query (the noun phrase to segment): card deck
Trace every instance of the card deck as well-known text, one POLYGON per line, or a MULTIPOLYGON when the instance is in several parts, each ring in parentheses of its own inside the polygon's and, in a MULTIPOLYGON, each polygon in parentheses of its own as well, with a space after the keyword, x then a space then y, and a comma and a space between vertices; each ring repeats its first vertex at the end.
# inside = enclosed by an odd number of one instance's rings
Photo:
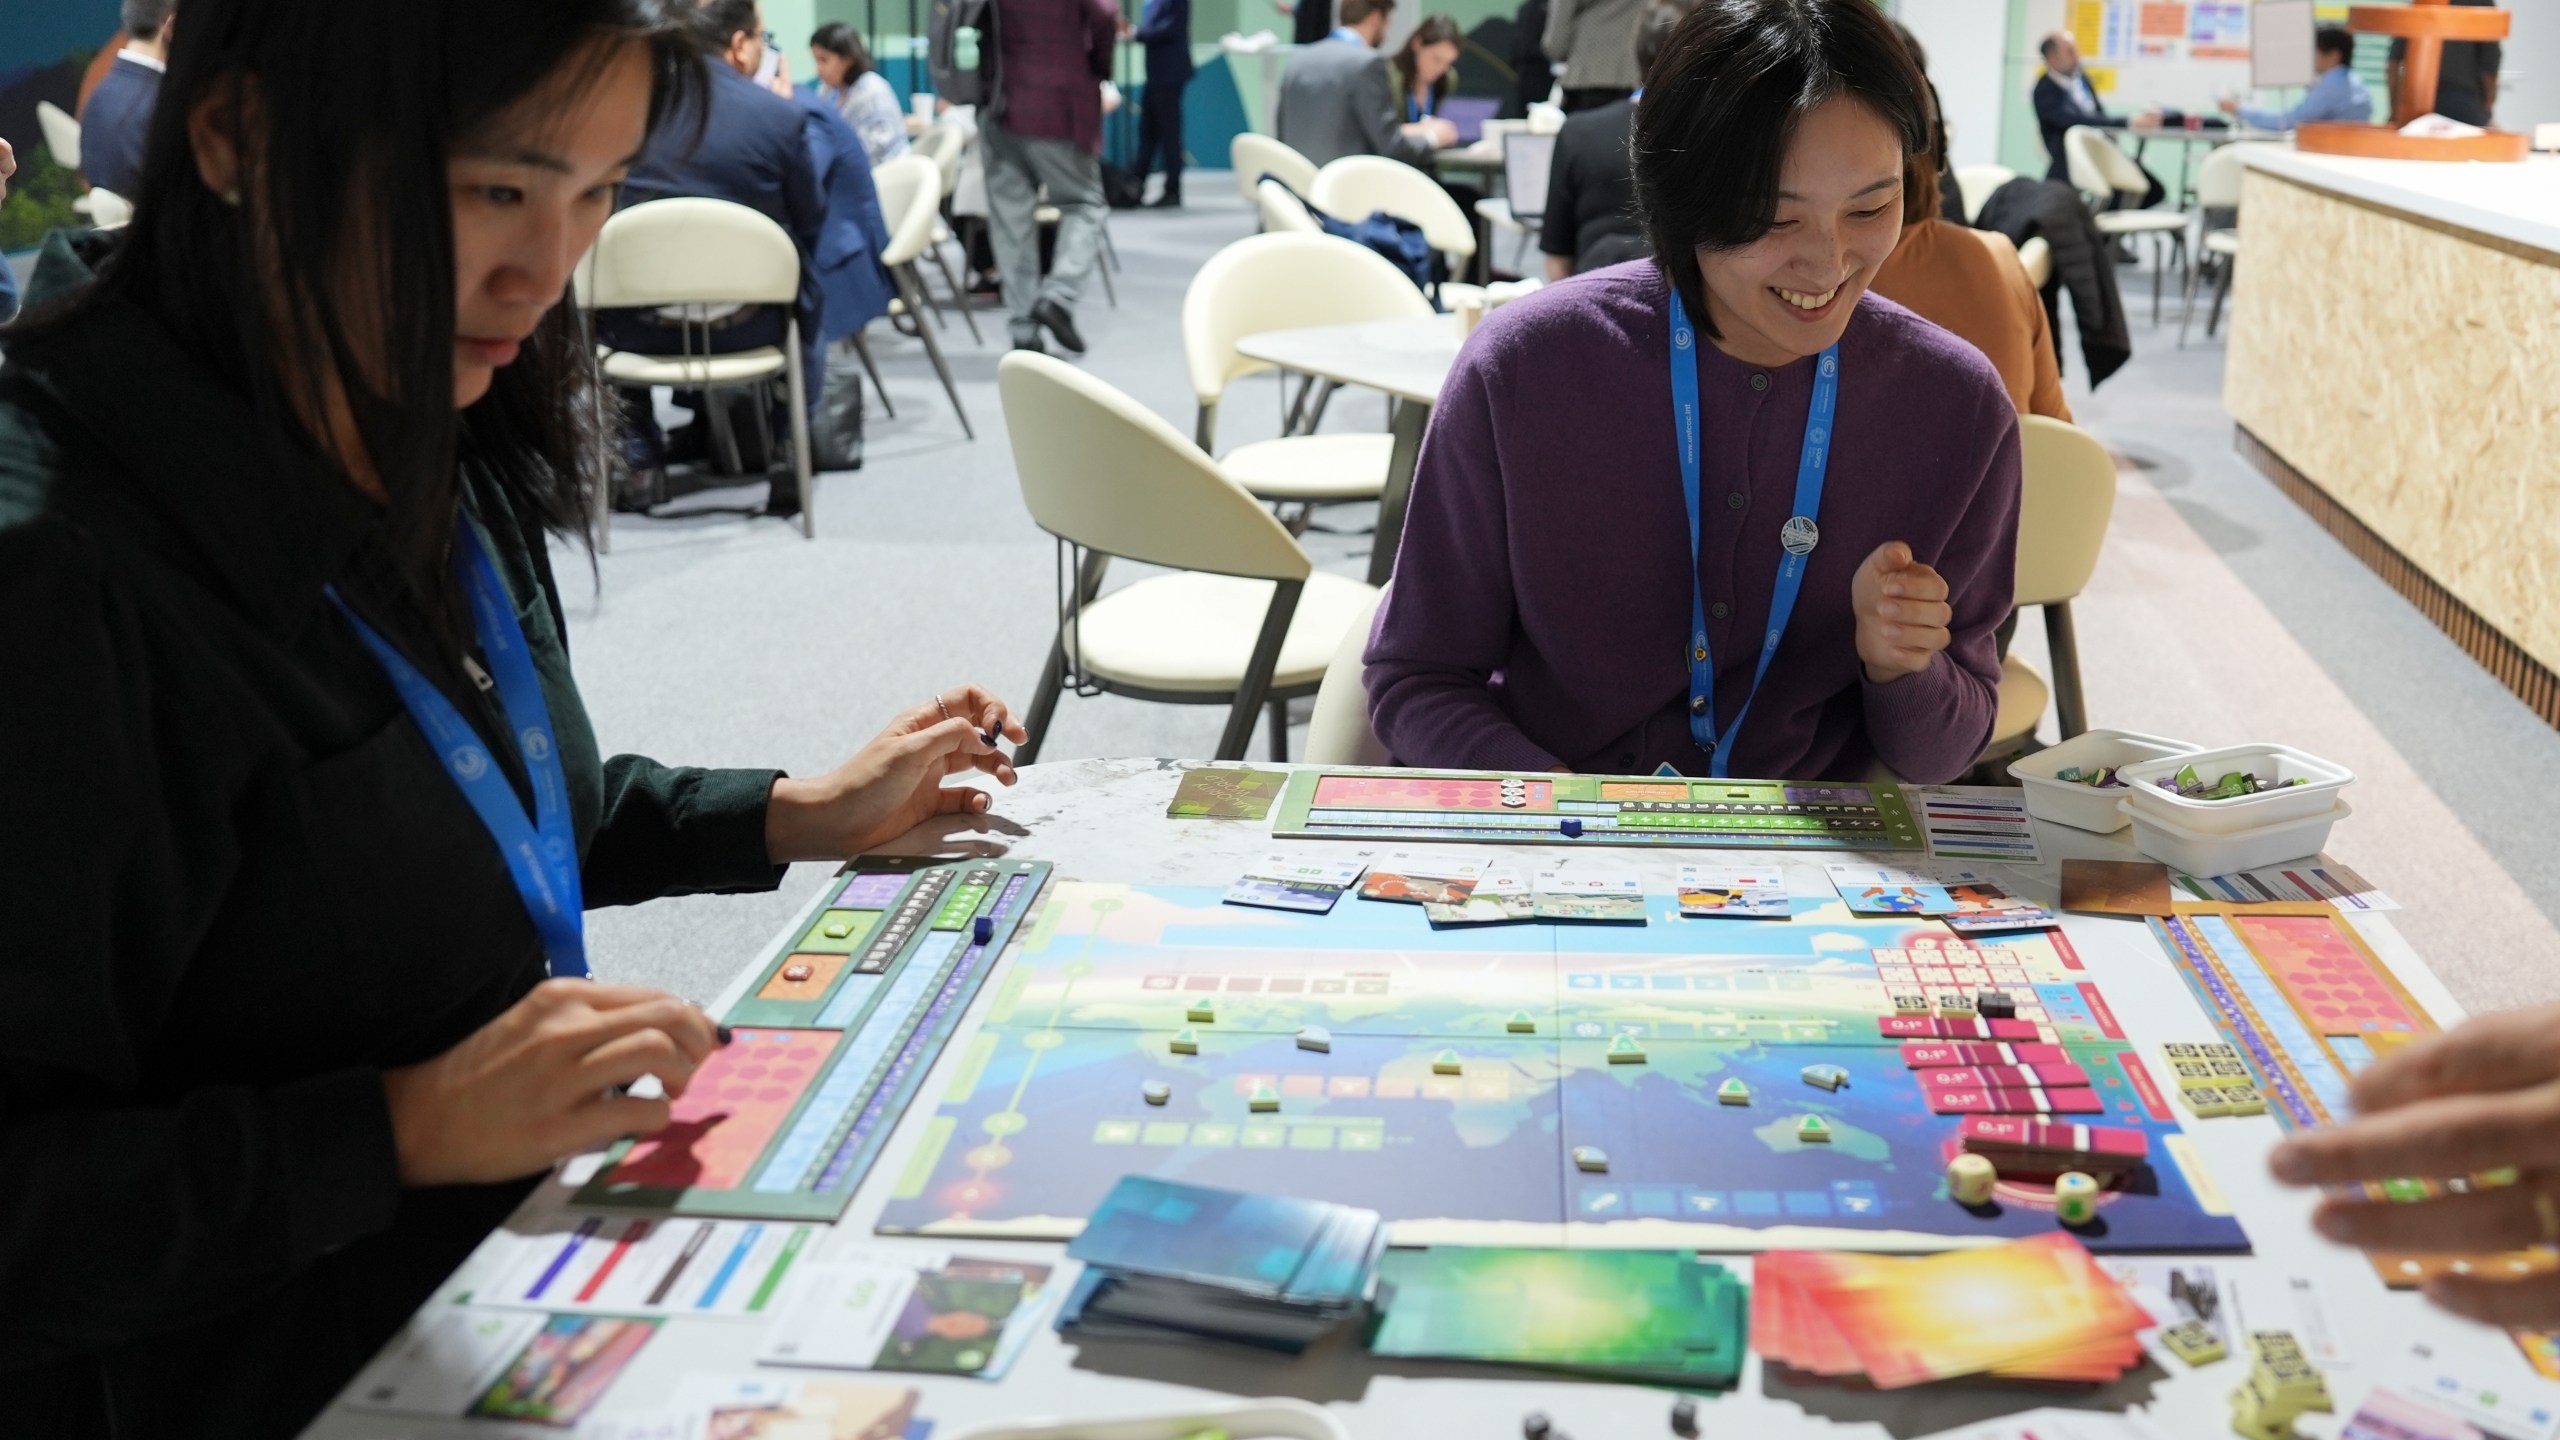
POLYGON ((1317 914, 1329 913, 1337 901, 1360 879, 1365 867, 1360 861, 1338 861, 1277 854, 1265 857, 1236 882, 1225 895, 1225 903, 1317 914))
POLYGON ((1166 813, 1168 818, 1197 818, 1265 820, 1285 788, 1287 777, 1282 772, 1206 766, 1185 771, 1166 813))

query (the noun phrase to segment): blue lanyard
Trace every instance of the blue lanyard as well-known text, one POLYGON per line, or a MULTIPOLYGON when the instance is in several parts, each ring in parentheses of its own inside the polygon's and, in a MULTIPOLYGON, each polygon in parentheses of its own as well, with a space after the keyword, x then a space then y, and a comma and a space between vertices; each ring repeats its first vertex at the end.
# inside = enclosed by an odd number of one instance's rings
POLYGON ((1689 526, 1689 554, 1692 562, 1689 724, 1696 744, 1710 755, 1712 777, 1727 777, 1731 747, 1774 657, 1796 602, 1809 555, 1820 539, 1815 521, 1820 506, 1837 397, 1839 364, 1837 343, 1820 353, 1798 470, 1793 515, 1781 529, 1782 557, 1772 596, 1767 627, 1751 689, 1729 727, 1718 731, 1715 710, 1715 671, 1698 566, 1702 534, 1696 337, 1676 289, 1669 299, 1671 373, 1676 433, 1689 526))
POLYGON ((1415 122, 1436 113, 1437 95, 1433 95, 1431 109, 1426 109, 1421 101, 1408 97, 1408 122, 1415 122))
POLYGON ((356 613, 332 587, 326 592, 380 663, 408 711, 497 844, 543 944, 550 974, 556 978, 585 977, 589 972, 582 938, 582 885, 564 775, 540 683, 522 631, 477 530, 466 518, 460 522, 455 567, 468 593, 477 635, 533 787, 536 819, 529 822, 515 792, 470 725, 440 691, 356 613))

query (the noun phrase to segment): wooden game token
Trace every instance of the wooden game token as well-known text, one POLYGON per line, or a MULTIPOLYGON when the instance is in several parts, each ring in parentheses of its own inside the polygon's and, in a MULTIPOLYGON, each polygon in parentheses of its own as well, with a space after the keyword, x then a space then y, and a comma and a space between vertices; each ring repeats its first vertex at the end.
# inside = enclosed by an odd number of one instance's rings
POLYGON ((1644 1064, 1647 1059, 1646 1051, 1633 1035, 1621 1033, 1610 1042, 1606 1057, 1609 1064, 1644 1064))
POLYGON ((1295 1043, 1299 1049, 1329 1054, 1331 1046, 1331 1036, 1329 1031, 1323 1027, 1309 1026, 1297 1030, 1295 1037, 1295 1043))
POLYGON ((1433 1057, 1431 1067, 1434 1074, 1443 1075, 1458 1075, 1462 1073, 1463 1066, 1461 1056, 1453 1049, 1444 1049, 1433 1057))
POLYGON ((1804 1083, 1829 1091, 1835 1092, 1849 1083, 1848 1073, 1841 1066, 1830 1064, 1815 1064, 1803 1067, 1799 1075, 1804 1083))
POLYGON ((1186 1012, 1186 1019, 1195 1023, 1212 1023, 1216 1019, 1214 1000, 1204 997, 1189 1001, 1186 1012))
POLYGON ((1197 1054, 1199 1050, 1199 1042, 1195 1030, 1185 1029, 1172 1036, 1170 1043, 1171 1052, 1178 1054, 1197 1054))
POLYGON ((2096 1218, 2100 1191, 2097 1181, 2086 1173, 2074 1171, 2064 1173, 2056 1178, 2053 1188, 2056 1218, 2066 1226, 2086 1225, 2096 1218))
POLYGON ((2005 992, 1996 990, 1979 992, 1974 998, 1975 1011, 1986 1019, 2010 1019, 2016 1016, 2016 1000, 2005 992))
POLYGON ((1280 1094, 1276 1088, 1266 1083, 1254 1087, 1248 1098, 1249 1110, 1256 1113, 1276 1112, 1280 1107, 1280 1094))
POLYGON ((1913 993, 1905 993, 1892 996, 1896 1015, 1913 1015, 1926 1016, 1931 1013, 1931 1006, 1928 998, 1925 994, 1913 993))
POLYGON ((2199 1367, 2226 1358, 2227 1351, 2221 1340, 2206 1323, 2198 1319, 2189 1319, 2164 1329, 2159 1336, 2163 1345, 2189 1366, 2199 1367))
POLYGON ((1936 1002, 1938 1011, 1944 1015, 1969 1015, 1974 1013, 1974 1006, 1971 997, 1960 992, 1948 992, 1939 994, 1936 1002))
POLYGON ((1168 1083, 1157 1081, 1149 1081, 1142 1086, 1142 1097, 1148 1105, 1162 1106, 1168 1103, 1171 1095, 1171 1088, 1168 1083))
POLYGON ((1832 1138, 1830 1125, 1819 1116, 1807 1115, 1800 1118, 1796 1127, 1796 1137, 1800 1142, 1813 1143, 1828 1143, 1832 1138))
POLYGON ((1998 1178, 1996 1166, 1985 1156, 1969 1153, 1959 1153, 1948 1163, 1946 1174, 1950 1197, 1959 1204, 1970 1206, 1983 1205, 1992 1198, 1998 1178))
POLYGON ((783 968, 780 978, 789 983, 798 983, 807 981, 814 974, 812 966, 806 963, 794 963, 783 968))
POLYGON ((852 929, 851 921, 844 920, 834 920, 825 923, 822 928, 822 932, 827 938, 840 939, 850 937, 852 929))
POLYGON ((1739 1078, 1732 1078, 1720 1083, 1717 1092, 1717 1100, 1724 1105, 1747 1106, 1751 1100, 1751 1093, 1748 1084, 1739 1078))
POLYGON ((988 916, 979 916, 974 920, 972 934, 974 943, 982 946, 991 943, 994 937, 994 919, 988 916))
POLYGON ((1700 1433, 1697 1417, 1696 1401, 1690 1396, 1680 1396, 1675 1399, 1671 1412, 1669 1424, 1673 1434, 1685 1440, 1698 1440, 1700 1433))
POLYGON ((1534 1033, 1536 1029, 1535 1018, 1525 1010, 1517 1010, 1510 1015, 1506 1022, 1506 1030, 1510 1033, 1534 1033))
POLYGON ((1606 1172, 1609 1163, 1605 1150, 1592 1146, 1575 1146, 1569 1154, 1579 1169, 1591 1172, 1606 1172))

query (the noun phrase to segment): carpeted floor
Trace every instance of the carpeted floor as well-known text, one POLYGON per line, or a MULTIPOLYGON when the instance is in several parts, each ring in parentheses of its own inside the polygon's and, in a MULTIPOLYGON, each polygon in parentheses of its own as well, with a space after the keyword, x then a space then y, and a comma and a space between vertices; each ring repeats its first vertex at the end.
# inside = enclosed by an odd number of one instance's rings
MULTIPOLYGON (((2174 349, 2175 306, 2159 331, 2135 319, 2136 359, 2092 396, 2071 355, 2066 378, 2079 419, 2121 455, 2123 482, 2107 555, 2076 611, 2093 723, 2219 743, 2280 739, 2351 766, 2360 777, 2330 848, 2404 903, 2400 925, 2467 1006, 2485 1009, 2560 997, 2560 835, 2545 797, 2560 792, 2559 738, 2236 457, 2219 399, 2223 347, 2217 339, 2174 349)), ((589 590, 582 560, 565 563, 577 668, 604 744, 680 763, 825 769, 938 686, 977 679, 1024 706, 1055 626, 1055 551, 1021 506, 993 376, 1005 342, 1001 317, 981 314, 982 347, 955 321, 942 337, 979 438, 967 441, 918 344, 875 324, 871 337, 899 416, 871 412, 866 468, 820 480, 814 543, 778 522, 722 514, 670 519, 619 517, 589 590)), ((1205 257, 1253 228, 1232 188, 1203 174, 1187 211, 1115 214, 1117 308, 1096 289, 1078 309, 1090 370, 1189 432, 1194 403, 1182 365, 1178 320, 1184 286, 1205 257)), ((822 869, 803 865, 773 895, 683 898, 595 916, 592 944, 600 972, 706 999, 814 887, 822 869)), ((1206 754, 1216 744, 1224 709, 1166 707, 1110 698, 1065 701, 1043 758, 1206 754)), ((1278 433, 1275 385, 1243 381, 1222 408, 1220 448, 1278 433)), ((1366 536, 1316 534, 1307 543, 1321 565, 1356 577, 1365 566, 1366 536)), ((1327 429, 1382 429, 1383 401, 1347 393, 1331 408, 1327 429)), ((2017 653, 2042 667, 2042 635, 2029 621, 2017 653)), ((1367 516, 1347 506, 1324 522, 1353 529, 1367 516)), ((760 488, 697 502, 760 500, 760 488)))

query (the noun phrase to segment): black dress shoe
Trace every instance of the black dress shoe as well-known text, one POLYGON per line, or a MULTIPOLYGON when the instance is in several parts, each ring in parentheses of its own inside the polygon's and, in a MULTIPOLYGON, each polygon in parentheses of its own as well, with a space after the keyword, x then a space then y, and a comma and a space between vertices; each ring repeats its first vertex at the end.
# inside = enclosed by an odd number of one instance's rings
POLYGON ((1178 191, 1168 191, 1147 204, 1144 208, 1181 208, 1183 202, 1178 191))
POLYGON ((762 513, 767 517, 789 519, 796 519, 802 512, 796 475, 785 473, 772 478, 769 485, 769 494, 762 513))
POLYGON ((1035 306, 1034 319, 1060 342, 1062 347, 1070 353, 1078 355, 1085 353, 1086 346, 1075 328, 1071 314, 1055 301, 1042 300, 1035 306))

